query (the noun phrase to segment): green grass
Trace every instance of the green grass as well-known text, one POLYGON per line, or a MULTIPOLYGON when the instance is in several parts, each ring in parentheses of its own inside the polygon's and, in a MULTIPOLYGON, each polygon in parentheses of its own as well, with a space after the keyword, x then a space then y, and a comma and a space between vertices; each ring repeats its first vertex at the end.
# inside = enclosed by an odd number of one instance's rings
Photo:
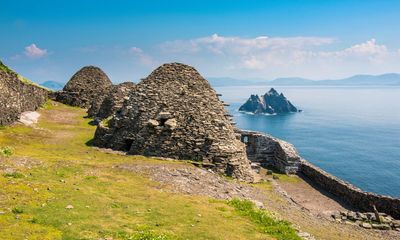
POLYGON ((7 146, 13 149, 12 156, 0 158, 0 210, 6 213, 0 215, 0 239, 61 239, 65 240, 82 239, 95 239, 111 237, 115 240, 124 239, 275 239, 283 239, 290 227, 287 225, 279 238, 275 225, 269 232, 267 226, 263 227, 251 217, 238 210, 235 204, 200 196, 191 196, 172 193, 165 190, 163 186, 144 177, 127 171, 113 167, 120 164, 185 164, 179 161, 161 161, 146 157, 115 155, 89 147, 85 143, 92 139, 96 127, 89 125, 90 119, 85 119, 85 110, 52 102, 48 102, 40 112, 41 117, 36 128, 19 125, 10 126, 0 130, 0 146, 7 146), (13 168, 13 173, 6 174, 5 169, 13 168), (73 205, 73 209, 66 209, 66 205, 73 205))
POLYGON ((16 74, 19 80, 24 83, 37 86, 38 87, 48 90, 50 90, 49 89, 39 85, 39 84, 36 83, 21 75, 17 73, 13 70, 9 68, 9 67, 5 65, 0 61, 0 71, 4 71, 4 72, 16 74))
POLYGON ((3 156, 8 157, 12 155, 13 153, 13 149, 11 147, 7 146, 3 147, 0 147, 0 156, 3 156))
POLYGON ((102 120, 101 122, 102 126, 109 127, 109 124, 112 118, 112 116, 111 116, 107 118, 102 120))
POLYGON ((0 71, 3 71, 9 73, 15 73, 15 72, 5 65, 0 61, 0 71))
POLYGON ((289 222, 281 220, 276 220, 271 214, 267 212, 262 210, 256 209, 254 205, 251 201, 245 200, 234 199, 229 201, 229 205, 233 206, 239 214, 247 217, 251 219, 255 223, 259 226, 262 231, 280 240, 300 240, 301 238, 297 235, 295 231, 289 222))
POLYGON ((9 178, 23 178, 24 176, 24 175, 18 172, 13 172, 11 173, 7 173, 3 174, 4 177, 9 178))

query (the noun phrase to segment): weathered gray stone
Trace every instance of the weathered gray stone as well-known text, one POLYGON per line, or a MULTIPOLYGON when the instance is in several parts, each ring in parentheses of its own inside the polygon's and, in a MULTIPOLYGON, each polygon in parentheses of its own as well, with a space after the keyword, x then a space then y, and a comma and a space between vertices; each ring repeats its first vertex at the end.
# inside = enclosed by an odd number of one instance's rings
POLYGON ((371 229, 372 227, 372 225, 370 223, 364 222, 363 223, 362 222, 360 226, 366 229, 371 229))
POLYGON ((374 229, 383 230, 391 230, 390 226, 387 224, 372 224, 372 228, 374 229))
MULTIPOLYGON (((386 213, 397 219, 400 218, 400 199, 368 192, 365 192, 351 184, 340 179, 330 174, 308 162, 302 159, 301 161, 300 172, 314 183, 318 185, 327 191, 335 195, 348 204, 362 211, 373 211, 373 205, 381 213, 386 213)), ((376 221, 375 213, 368 212, 366 215, 370 221, 376 221)))
POLYGON ((246 155, 245 145, 236 139, 236 134, 223 104, 218 98, 216 93, 205 79, 192 67, 177 63, 163 65, 155 70, 145 79, 136 85, 134 90, 128 93, 129 100, 124 101, 123 105, 110 120, 107 126, 99 123, 94 140, 94 144, 101 147, 112 148, 116 150, 124 150, 131 154, 195 160, 213 164, 214 170, 244 180, 253 181, 253 173, 246 155))
POLYGON ((58 101, 68 105, 81 107, 84 108, 90 108, 94 102, 96 108, 98 108, 100 104, 109 92, 112 86, 110 79, 108 77, 100 68, 92 66, 88 66, 84 67, 74 74, 70 81, 64 86, 63 91, 57 92, 55 95, 55 99, 58 101))
POLYGON ((18 120, 22 112, 29 111, 34 111, 38 109, 41 105, 45 103, 48 98, 50 92, 46 89, 22 79, 19 75, 10 69, 6 66, 0 61, 0 125, 8 125, 18 120))
POLYGON ((241 141, 246 144, 246 150, 247 156, 250 161, 259 163, 265 167, 271 166, 283 173, 289 174, 293 174, 297 173, 300 163, 301 159, 297 151, 292 144, 263 133, 258 132, 241 130, 237 130, 237 133, 240 134, 241 141))
POLYGON ((92 102, 92 104, 88 111, 88 116, 94 117, 96 121, 100 121, 109 117, 116 113, 116 111, 122 107, 124 101, 129 100, 128 95, 130 91, 134 90, 135 84, 131 82, 126 82, 118 84, 112 87, 110 92, 106 95, 103 101, 99 102, 92 102))

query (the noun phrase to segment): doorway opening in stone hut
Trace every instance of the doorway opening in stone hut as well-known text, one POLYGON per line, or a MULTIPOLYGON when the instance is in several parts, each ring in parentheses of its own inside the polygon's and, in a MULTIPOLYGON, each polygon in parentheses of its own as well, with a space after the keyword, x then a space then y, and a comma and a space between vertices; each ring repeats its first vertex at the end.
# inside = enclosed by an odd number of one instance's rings
POLYGON ((130 149, 134 141, 135 140, 131 139, 127 138, 128 139, 124 139, 124 143, 123 150, 124 151, 128 152, 130 149))
POLYGON ((166 118, 161 118, 159 121, 159 126, 163 127, 164 125, 165 127, 165 123, 166 123, 168 119, 166 118))

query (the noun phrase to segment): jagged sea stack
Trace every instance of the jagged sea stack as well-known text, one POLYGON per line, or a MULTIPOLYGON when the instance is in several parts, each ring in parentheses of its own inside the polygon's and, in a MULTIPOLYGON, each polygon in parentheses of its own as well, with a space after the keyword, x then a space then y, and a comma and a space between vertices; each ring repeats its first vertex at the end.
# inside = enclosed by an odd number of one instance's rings
POLYGON ((177 63, 163 65, 155 70, 145 79, 135 86, 135 90, 130 92, 129 99, 124 102, 123 106, 112 118, 100 123, 96 131, 94 142, 97 146, 126 151, 130 154, 164 157, 186 160, 195 160, 210 164, 217 171, 240 179, 249 181, 253 180, 252 170, 246 155, 245 145, 237 139, 232 125, 222 103, 218 98, 216 93, 209 84, 193 67, 177 63))
POLYGON ((58 92, 56 95, 56 100, 71 106, 76 106, 84 108, 89 108, 93 102, 97 103, 102 102, 105 96, 109 93, 112 83, 108 77, 100 68, 92 66, 84 67, 74 74, 70 81, 64 86, 63 91, 58 92))
POLYGON ((135 86, 134 82, 124 82, 113 86, 111 90, 101 103, 93 103, 89 110, 88 109, 88 114, 90 117, 94 117, 96 121, 108 118, 109 117, 116 113, 117 110, 121 108, 123 103, 127 98, 130 91, 134 90, 135 86))
POLYGON ((268 92, 261 96, 255 95, 251 95, 249 99, 239 108, 239 111, 255 113, 256 114, 268 113, 269 114, 276 114, 294 112, 298 112, 297 108, 281 93, 280 94, 272 87, 268 92))
POLYGON ((0 60, 0 125, 8 125, 16 121, 19 117, 22 112, 27 111, 34 111, 38 108, 45 103, 48 97, 49 91, 31 82, 7 67, 0 60))

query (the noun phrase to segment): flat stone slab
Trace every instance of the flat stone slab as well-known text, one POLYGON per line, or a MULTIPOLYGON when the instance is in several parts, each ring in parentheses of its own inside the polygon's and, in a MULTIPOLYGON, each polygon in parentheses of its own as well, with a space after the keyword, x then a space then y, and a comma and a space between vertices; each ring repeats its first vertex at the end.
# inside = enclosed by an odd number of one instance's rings
POLYGON ((39 113, 35 111, 27 111, 22 113, 21 114, 20 119, 18 121, 27 126, 30 126, 37 123, 40 116, 40 113, 39 113))

